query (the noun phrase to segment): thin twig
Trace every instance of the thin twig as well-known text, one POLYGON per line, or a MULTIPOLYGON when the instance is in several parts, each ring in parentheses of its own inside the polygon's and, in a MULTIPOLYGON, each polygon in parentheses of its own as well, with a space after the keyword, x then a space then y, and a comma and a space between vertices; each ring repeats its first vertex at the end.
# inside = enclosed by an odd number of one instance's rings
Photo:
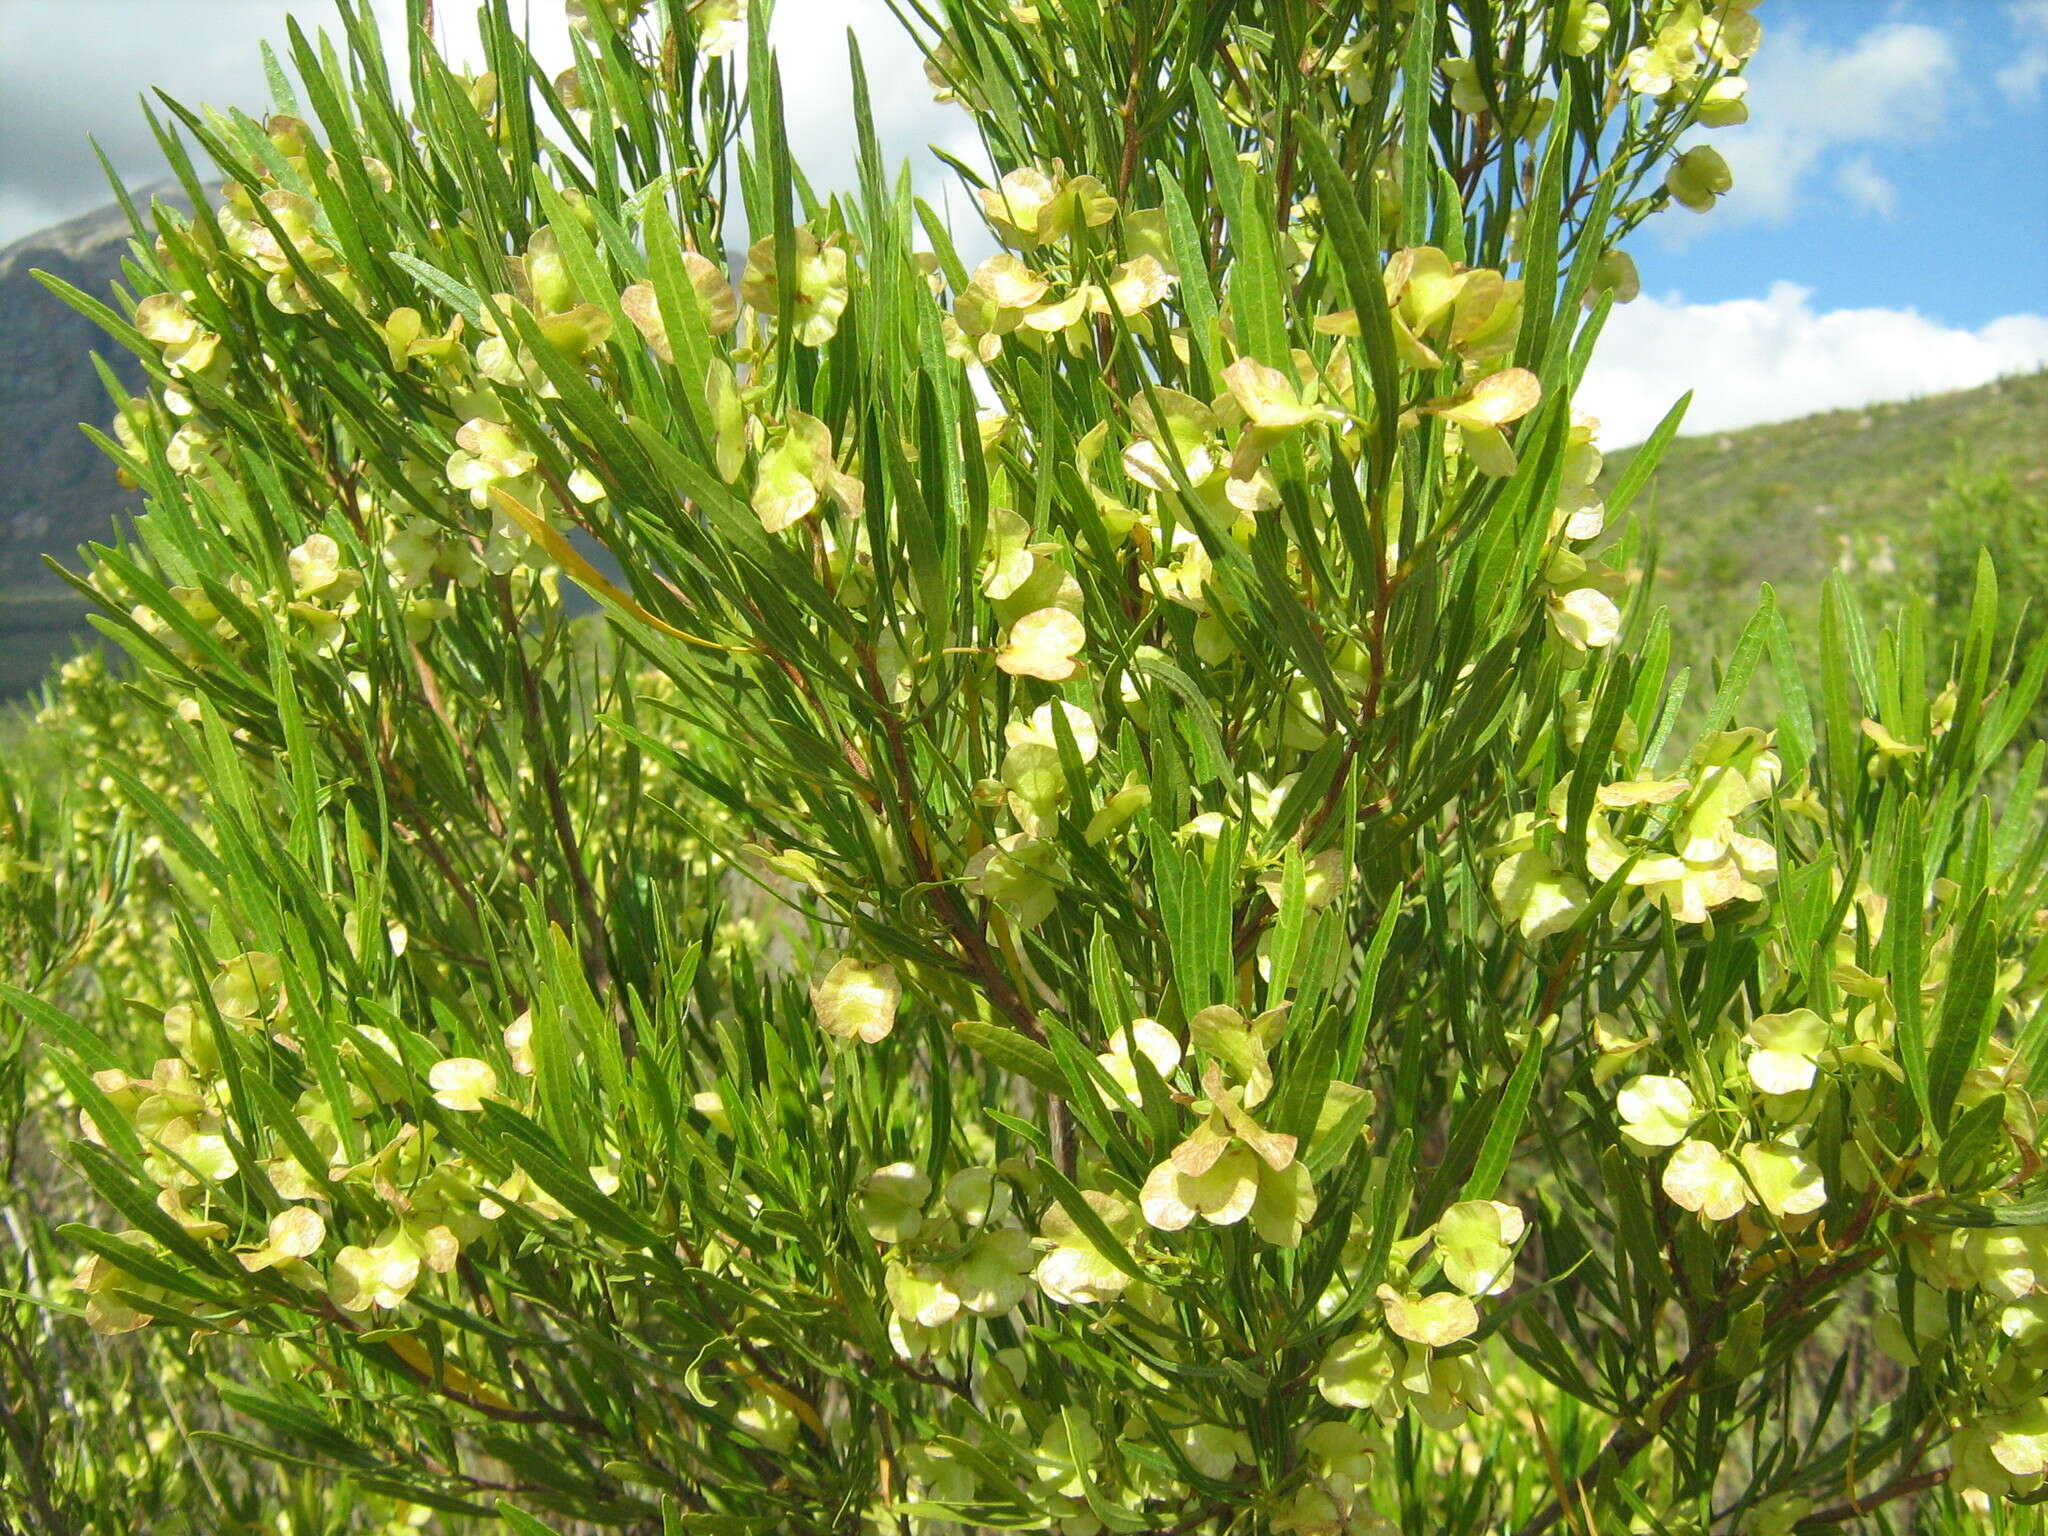
POLYGON ((1842 1525, 1861 1518, 1886 1503, 1939 1486, 1947 1481, 1952 1469, 1946 1467, 1897 1479, 1867 1494, 1803 1517, 1795 1526, 1795 1530, 1842 1525))
POLYGON ((529 753, 535 760, 552 827, 567 866, 578 911, 582 955, 596 992, 608 999, 625 1055, 630 1058, 637 1048, 636 1030, 622 1000, 613 988, 604 923, 562 787, 558 766, 547 744, 537 684, 511 600, 509 579, 501 577, 494 584, 499 610, 518 668, 529 753))

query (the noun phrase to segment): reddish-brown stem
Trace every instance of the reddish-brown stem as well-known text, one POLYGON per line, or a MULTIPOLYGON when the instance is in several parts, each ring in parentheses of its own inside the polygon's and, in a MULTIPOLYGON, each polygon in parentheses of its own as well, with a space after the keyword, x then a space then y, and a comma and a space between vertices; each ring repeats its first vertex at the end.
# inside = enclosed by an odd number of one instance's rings
POLYGON ((1862 1518, 1880 1506, 1945 1483, 1950 1476, 1951 1468, 1941 1468, 1896 1479, 1867 1494, 1808 1515, 1798 1522, 1796 1530, 1843 1525, 1862 1518))
MULTIPOLYGON (((490 795, 472 745, 457 728, 445 704, 434 672, 421 648, 409 641, 408 646, 420 684, 420 698, 447 732, 463 764, 465 775, 494 839, 503 844, 507 841, 505 825, 495 798, 490 795)), ((514 852, 515 865, 523 881, 531 882, 532 874, 522 858, 514 852)))
POLYGON ((1156 7, 1149 15, 1145 37, 1133 40, 1126 95, 1119 112, 1124 122, 1124 136, 1118 174, 1117 192, 1120 199, 1127 193, 1135 172, 1142 137, 1139 126, 1138 108, 1140 103, 1146 58, 1152 43, 1153 25, 1159 19, 1156 7))
MULTIPOLYGON (((1573 1491, 1589 1488, 1625 1469, 1656 1438, 1656 1426, 1667 1421, 1671 1405, 1699 1389, 1698 1374, 1720 1349, 1711 1332, 1713 1324, 1735 1304, 1736 1297, 1725 1294, 1702 1314, 1693 1342, 1686 1355, 1669 1369, 1659 1383, 1629 1406, 1630 1424, 1617 1427, 1590 1464, 1570 1481, 1573 1491)), ((1799 1276, 1765 1319, 1765 1331, 1807 1304, 1807 1299, 1821 1284, 1849 1276, 1874 1261, 1874 1252, 1845 1252, 1860 1239, 1876 1206, 1868 1197, 1836 1246, 1839 1257, 1799 1276)), ((1553 1498, 1517 1530, 1514 1536, 1540 1536, 1566 1514, 1559 1498, 1553 1498)))
POLYGON ((580 949, 594 989, 600 996, 609 997, 625 1054, 630 1057, 636 1048, 636 1032, 621 1000, 611 996, 611 979, 604 923, 562 787, 559 770, 546 739, 536 678, 525 651, 524 638, 511 600, 509 580, 499 577, 494 585, 499 611, 517 662, 527 740, 548 809, 550 820, 571 880, 581 931, 580 949))
POLYGON ((934 909, 991 1001, 1021 1031, 1043 1044, 1043 1036, 1032 1009, 1017 989, 954 888, 937 867, 921 817, 915 779, 900 716, 891 705, 870 653, 863 650, 860 659, 863 679, 881 727, 897 791, 890 806, 904 844, 934 909))

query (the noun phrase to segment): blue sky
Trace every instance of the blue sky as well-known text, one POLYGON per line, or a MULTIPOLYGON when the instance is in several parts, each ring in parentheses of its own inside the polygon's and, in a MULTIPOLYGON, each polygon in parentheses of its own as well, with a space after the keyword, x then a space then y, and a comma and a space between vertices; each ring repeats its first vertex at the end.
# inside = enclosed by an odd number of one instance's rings
POLYGON ((1735 191, 1708 215, 1670 210, 1633 240, 1645 297, 1615 315, 1581 397, 1613 445, 1640 439, 1679 392, 1696 391, 1686 429, 1706 432, 1965 387, 2048 365, 2048 0, 1764 0, 1765 43, 1750 69, 1750 123, 1696 136, 1723 150, 1735 174, 1735 191))
MULTIPOLYGON (((1683 392, 1695 392, 1686 429, 1707 432, 1959 388, 2048 365, 2048 0, 1761 0, 1764 45, 1751 67, 1751 123, 1694 136, 1722 148, 1737 175, 1735 191, 1706 216, 1673 208, 1629 242, 1643 278, 1643 297, 1613 317, 1580 398, 1611 447, 1641 440, 1683 392)), ((859 29, 873 79, 916 78, 881 0, 780 0, 776 21, 791 101, 808 105, 792 129, 798 148, 831 163, 844 146, 845 73, 838 36, 849 21, 859 29)), ((884 135, 903 154, 937 138, 966 153, 958 110, 930 107, 914 84, 878 94, 884 135)))
POLYGON ((1748 158, 1731 150, 1739 187, 1711 216, 1672 213, 1636 253, 1648 289, 1677 288, 1698 302, 1754 295, 1761 279, 1800 283, 1828 308, 1911 307, 1946 324, 1972 327, 2041 305, 2048 280, 2048 5, 2016 7, 1989 0, 1766 0, 1766 45, 1752 71, 1753 126, 1701 137, 1722 146, 1747 139, 1748 158), (1805 138, 1810 164, 1784 153, 1793 134, 1805 138))
MULTIPOLYGON (((1751 123, 1696 136, 1724 150, 1738 184, 1710 215, 1668 211, 1630 242, 1643 277, 1643 297, 1614 316, 1581 396, 1611 447, 1641 438, 1683 390, 1697 391, 1688 430, 1711 431, 1973 385, 2048 365, 2048 0, 1761 0, 1764 44, 1751 69, 1751 123)), ((255 105, 266 99, 256 40, 282 37, 288 10, 315 26, 332 22, 332 0, 0 0, 0 244, 106 200, 84 136, 97 135, 122 173, 138 184, 162 175, 135 101, 152 84, 184 100, 255 105)), ((938 195, 948 179, 921 151, 931 141, 968 153, 972 142, 959 109, 932 104, 915 57, 881 0, 778 0, 775 23, 796 152, 820 186, 850 182, 844 29, 857 29, 877 91, 878 127, 890 151, 923 159, 925 188, 938 195)), ((560 0, 526 0, 542 55, 564 59, 560 0)), ((442 4, 444 36, 459 44, 461 0, 442 4)), ((388 24, 403 14, 402 0, 372 0, 388 24)))

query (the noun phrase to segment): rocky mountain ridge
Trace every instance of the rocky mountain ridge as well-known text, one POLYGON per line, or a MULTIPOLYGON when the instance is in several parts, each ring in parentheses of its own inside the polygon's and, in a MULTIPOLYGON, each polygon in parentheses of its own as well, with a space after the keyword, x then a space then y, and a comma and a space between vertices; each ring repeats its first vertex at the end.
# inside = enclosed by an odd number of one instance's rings
MULTIPOLYGON (((67 559, 81 542, 107 538, 117 514, 133 508, 135 497, 119 485, 106 459, 79 429, 81 422, 104 427, 113 413, 106 391, 90 362, 97 351, 131 391, 141 386, 140 366, 87 320, 47 290, 32 274, 43 270, 100 299, 108 298, 110 285, 119 281, 132 234, 119 204, 112 204, 26 237, 0 252, 0 421, 5 423, 7 473, 0 476, 0 592, 50 582, 41 557, 47 552, 67 559)), ((178 187, 168 184, 136 192, 138 207, 154 198, 184 204, 178 187)))
MULTIPOLYGON (((46 567, 46 555, 74 565, 79 546, 111 537, 118 517, 138 509, 139 498, 118 483, 114 470, 80 425, 108 426, 114 407, 91 359, 98 353, 128 392, 142 387, 141 364, 41 284, 34 272, 44 271, 106 301, 130 248, 131 230, 119 203, 110 204, 30 235, 0 250, 0 475, 0 702, 32 688, 51 662, 91 639, 83 602, 46 567)), ((137 207, 155 200, 190 206, 177 184, 165 183, 134 192, 137 207)))

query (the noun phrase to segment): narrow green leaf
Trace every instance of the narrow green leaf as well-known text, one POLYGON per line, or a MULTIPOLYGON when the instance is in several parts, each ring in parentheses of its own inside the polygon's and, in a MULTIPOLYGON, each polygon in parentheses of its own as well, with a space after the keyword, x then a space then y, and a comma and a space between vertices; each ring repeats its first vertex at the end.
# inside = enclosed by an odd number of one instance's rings
POLYGON ((1460 1200, 1491 1199, 1507 1169, 1522 1132, 1523 1124, 1546 1053, 1540 1020, 1530 1025, 1528 1042, 1516 1067, 1503 1086, 1490 1118, 1488 1129, 1471 1173, 1462 1188, 1460 1200))
POLYGON ((1021 1077, 1042 1091, 1062 1099, 1069 1093, 1066 1077, 1051 1050, 1016 1030, 982 1020, 964 1019, 953 1023, 952 1034, 960 1043, 1005 1071, 1021 1077))
POLYGON ((1927 1092, 1932 1123, 1945 1135, 1950 1128, 1954 1106, 1966 1075, 1979 1061, 1998 1011, 1995 987, 1998 966, 1997 935, 1990 917, 1988 896, 1979 896, 1971 908, 1958 939, 1943 992, 1941 1009, 1927 1067, 1927 1092))

